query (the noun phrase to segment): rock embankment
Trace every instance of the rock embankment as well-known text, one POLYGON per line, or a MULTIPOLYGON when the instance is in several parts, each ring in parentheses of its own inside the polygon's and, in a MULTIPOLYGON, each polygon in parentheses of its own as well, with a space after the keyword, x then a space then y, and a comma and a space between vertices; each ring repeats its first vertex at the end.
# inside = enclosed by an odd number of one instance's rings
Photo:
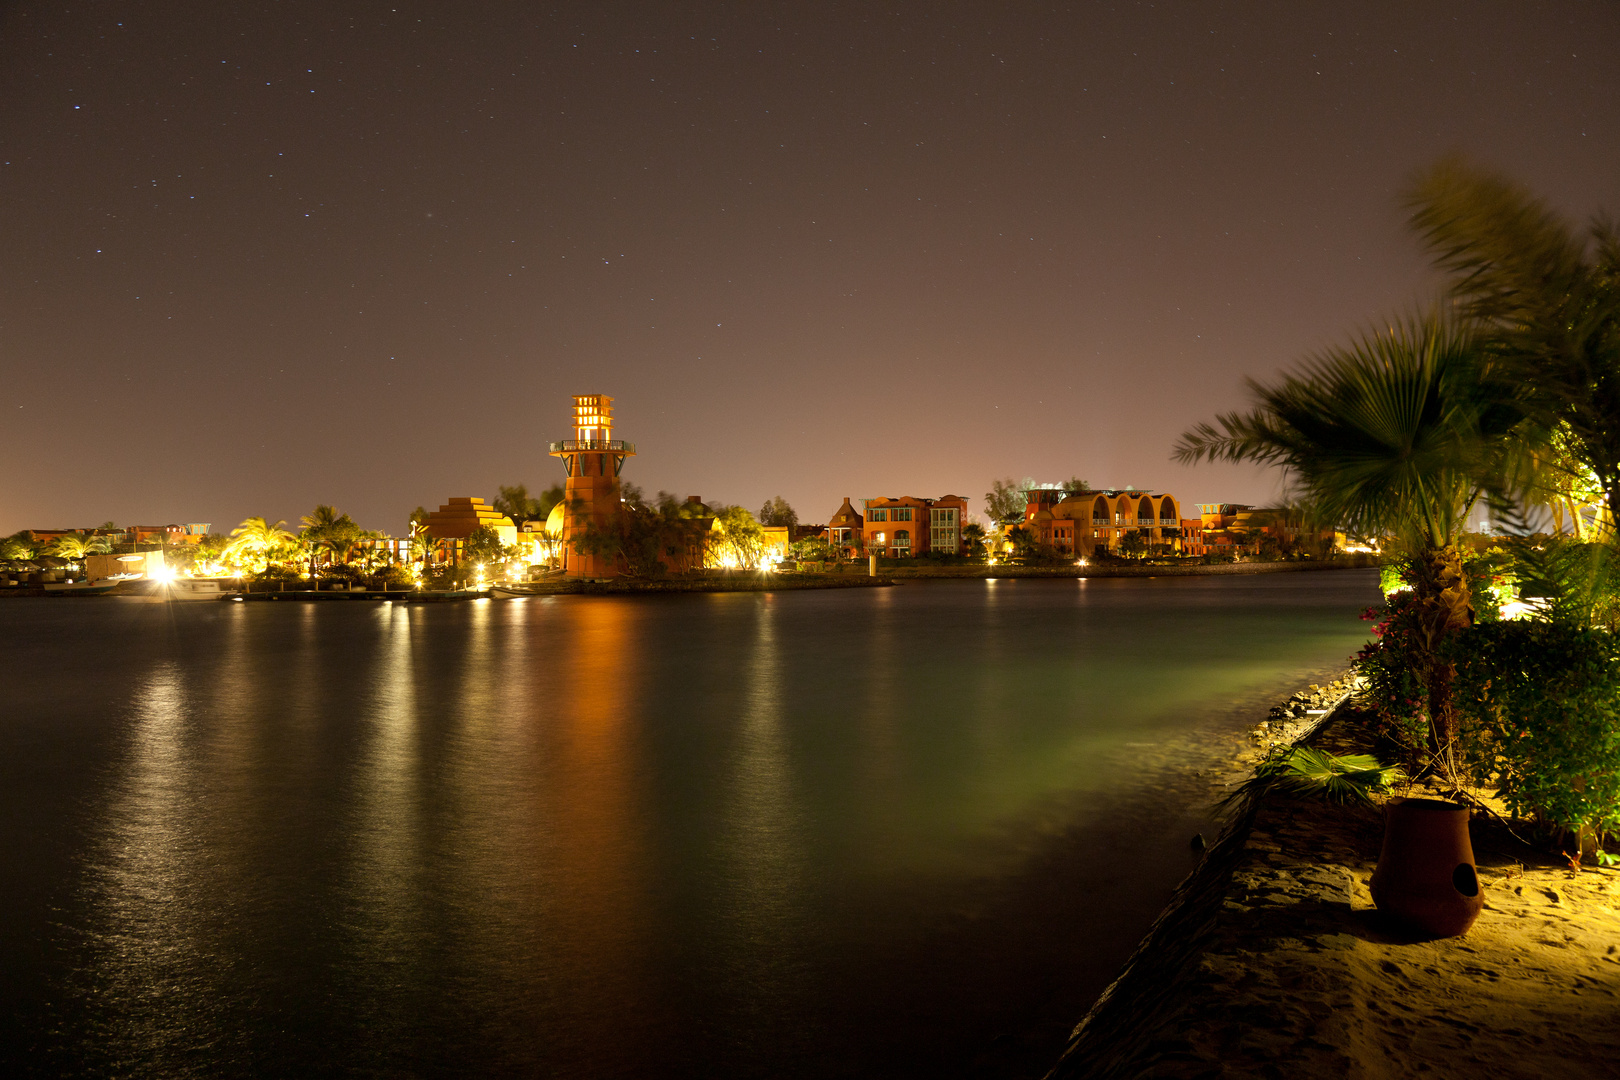
POLYGON ((1326 717, 1360 686, 1360 679, 1351 672, 1347 672, 1325 685, 1312 684, 1306 689, 1295 693, 1283 702, 1271 707, 1266 720, 1260 722, 1251 733, 1251 739, 1263 753, 1278 745, 1291 745, 1305 739, 1320 726, 1326 717))

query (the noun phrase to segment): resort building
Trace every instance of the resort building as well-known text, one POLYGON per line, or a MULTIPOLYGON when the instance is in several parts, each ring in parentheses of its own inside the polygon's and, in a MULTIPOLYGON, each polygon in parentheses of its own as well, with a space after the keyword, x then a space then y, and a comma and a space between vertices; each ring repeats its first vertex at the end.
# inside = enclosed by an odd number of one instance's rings
POLYGON ((787 558, 790 545, 792 541, 792 529, 788 526, 762 526, 763 544, 767 560, 772 561, 778 561, 787 558))
POLYGON ((155 542, 168 544, 199 543, 208 535, 210 523, 188 523, 186 524, 152 525, 140 525, 130 526, 125 530, 130 542, 138 544, 155 542))
POLYGON ((85 577, 90 580, 110 578, 117 576, 142 576, 153 578, 160 576, 165 569, 165 557, 161 550, 125 554, 87 554, 83 560, 85 577))
POLYGON ((852 507, 850 497, 845 497, 841 506, 831 517, 821 534, 830 544, 839 549, 843 557, 850 558, 858 555, 864 543, 864 518, 852 507))
POLYGON ((1207 554, 1202 517, 1181 519, 1181 551, 1183 555, 1200 557, 1207 554))
POLYGON ((114 544, 198 544, 208 536, 210 523, 187 523, 182 524, 128 526, 124 528, 39 529, 29 530, 36 542, 42 545, 65 536, 99 536, 114 544))
POLYGON ((1099 548, 1117 551, 1133 536, 1139 536, 1149 551, 1157 547, 1180 553, 1182 544, 1180 508, 1174 496, 1133 490, 1075 491, 1056 488, 1035 488, 1027 490, 1023 524, 1037 544, 1080 558, 1089 556, 1099 548))
POLYGON ((517 528, 510 519, 477 497, 452 497, 424 520, 424 530, 428 536, 438 540, 438 555, 441 560, 459 562, 464 541, 477 529, 487 526, 493 528, 504 545, 516 544, 517 528))
MULTIPOLYGON (((958 496, 946 495, 933 499, 910 497, 864 499, 865 516, 854 516, 861 524, 864 548, 869 553, 894 558, 910 557, 931 552, 954 555, 962 553, 961 532, 967 516, 967 499, 958 496)), ((844 507, 829 525, 829 533, 834 527, 853 528, 838 523, 844 507)))
POLYGON ((1232 557, 1261 554, 1263 548, 1278 552, 1300 552, 1312 555, 1326 555, 1344 544, 1343 536, 1334 529, 1315 529, 1306 527, 1297 511, 1281 508, 1259 508, 1244 504, 1200 504, 1200 520, 1207 554, 1232 557))

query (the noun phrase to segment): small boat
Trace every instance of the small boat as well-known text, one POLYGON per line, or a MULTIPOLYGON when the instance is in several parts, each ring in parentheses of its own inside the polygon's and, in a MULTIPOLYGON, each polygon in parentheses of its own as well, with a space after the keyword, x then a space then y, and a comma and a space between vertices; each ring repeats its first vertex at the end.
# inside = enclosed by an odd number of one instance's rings
POLYGON ((483 598, 488 598, 491 594, 488 587, 437 591, 433 590, 419 590, 401 594, 402 598, 414 603, 429 602, 459 601, 483 598))
POLYGON ((43 587, 47 593, 62 595, 102 595, 110 593, 118 587, 119 582, 103 579, 92 581, 88 580, 71 582, 45 583, 43 587))
POLYGON ((228 587, 235 583, 228 580, 179 578, 166 581, 141 575, 121 576, 115 579, 105 579, 120 586, 114 595, 127 601, 146 603, 213 601, 223 599, 233 594, 228 587))
POLYGON ((210 579, 191 579, 179 578, 168 582, 162 591, 170 601, 179 602, 218 601, 230 595, 222 581, 210 579))
POLYGON ((505 583, 492 586, 490 590, 491 597, 495 599, 510 599, 537 596, 542 594, 528 586, 512 583, 505 583))

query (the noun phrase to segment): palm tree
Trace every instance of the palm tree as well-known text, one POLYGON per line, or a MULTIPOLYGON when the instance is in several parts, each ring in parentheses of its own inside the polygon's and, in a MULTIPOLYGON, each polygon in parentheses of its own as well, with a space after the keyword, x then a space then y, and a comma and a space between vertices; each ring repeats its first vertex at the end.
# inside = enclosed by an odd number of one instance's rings
POLYGON ((969 556, 983 557, 985 550, 986 532, 983 526, 974 521, 964 525, 961 530, 962 554, 969 556))
POLYGON ((1313 523, 1344 526, 1351 534, 1384 539, 1409 558, 1421 651, 1419 663, 1428 693, 1431 748, 1447 771, 1456 730, 1451 698, 1452 667, 1440 658, 1439 647, 1447 636, 1471 625, 1473 609, 1458 542, 1472 508, 1481 497, 1502 498, 1506 476, 1522 451, 1512 435, 1523 416, 1500 389, 1480 340, 1458 319, 1435 313, 1408 319, 1307 360, 1300 370, 1272 386, 1248 381, 1256 404, 1249 412, 1222 415, 1183 434, 1173 454, 1178 462, 1247 461, 1282 467, 1313 523))
POLYGON ((1526 189, 1501 176, 1451 156, 1420 176, 1408 194, 1411 222, 1440 268, 1454 275, 1452 292, 1487 337, 1502 378, 1519 386, 1529 435, 1553 449, 1519 485, 1521 496, 1539 488, 1542 495, 1569 498, 1577 488, 1595 488, 1604 503, 1598 530, 1612 536, 1620 501, 1620 263, 1620 232, 1610 220, 1595 217, 1583 236, 1526 189))
POLYGON ((273 526, 263 517, 249 517, 231 532, 227 550, 235 554, 245 553, 251 557, 262 559, 267 565, 269 552, 284 545, 296 542, 297 537, 283 528, 285 521, 279 519, 273 526))
POLYGON ((79 534, 68 534, 57 538, 50 547, 51 554, 74 562, 82 561, 87 554, 108 553, 111 549, 110 544, 104 537, 79 534))
POLYGON ((525 485, 521 483, 513 486, 498 486, 499 495, 491 504, 497 511, 505 515, 519 528, 528 520, 543 520, 541 509, 541 500, 531 497, 528 493, 525 485))
POLYGON ((300 537, 310 545, 310 570, 312 577, 316 570, 316 560, 323 549, 328 553, 332 562, 347 563, 354 545, 362 536, 362 531, 349 515, 330 505, 318 504, 312 513, 300 519, 305 528, 300 531, 300 537))
POLYGON ((338 512, 334 506, 318 503, 312 513, 301 517, 300 522, 305 527, 299 531, 299 537, 309 545, 309 572, 312 578, 317 570, 316 562, 325 541, 338 520, 338 512))

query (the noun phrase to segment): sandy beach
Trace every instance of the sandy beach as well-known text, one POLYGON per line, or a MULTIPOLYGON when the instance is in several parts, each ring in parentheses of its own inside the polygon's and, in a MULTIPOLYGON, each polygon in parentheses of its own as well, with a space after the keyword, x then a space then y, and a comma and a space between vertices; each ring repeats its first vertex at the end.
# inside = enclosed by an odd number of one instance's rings
MULTIPOLYGON (((1476 925, 1462 938, 1413 943, 1388 931, 1367 891, 1382 839, 1383 807, 1348 808, 1272 795, 1245 809, 1188 879, 1121 975, 1083 1019, 1052 1077, 1455 1077, 1592 1078, 1620 1076, 1620 873, 1588 867, 1572 871, 1566 860, 1523 844, 1503 824, 1477 813, 1470 827, 1487 903, 1476 925)), ((1308 741, 1334 753, 1353 752, 1353 719, 1342 710, 1308 741)), ((1415 786, 1395 793, 1440 798, 1436 789, 1415 786)))

